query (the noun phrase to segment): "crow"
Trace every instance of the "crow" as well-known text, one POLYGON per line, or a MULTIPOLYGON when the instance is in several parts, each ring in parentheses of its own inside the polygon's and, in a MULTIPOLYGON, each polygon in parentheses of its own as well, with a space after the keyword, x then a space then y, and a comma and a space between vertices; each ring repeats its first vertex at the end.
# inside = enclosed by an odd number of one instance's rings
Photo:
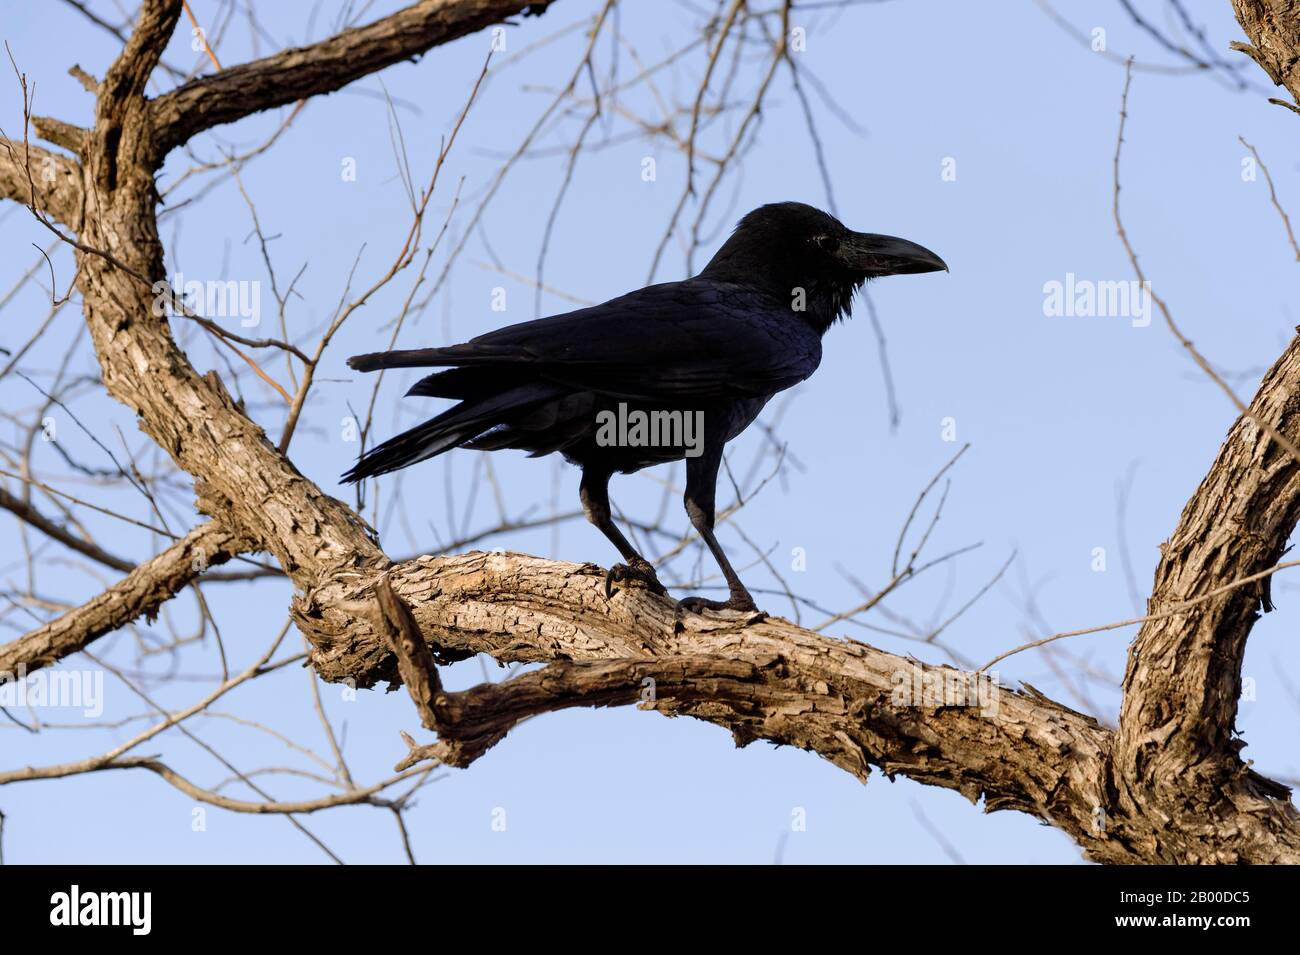
POLYGON ((498 329, 457 345, 356 355, 347 362, 356 371, 413 367, 444 368, 416 382, 407 395, 459 399, 454 407, 366 452, 342 480, 354 482, 400 469, 457 447, 480 450, 519 449, 541 456, 557 452, 581 469, 580 497, 586 518, 612 542, 626 563, 612 565, 604 582, 608 598, 616 581, 638 580, 655 593, 666 594, 652 566, 630 543, 612 520, 608 489, 611 475, 686 459, 685 511, 720 567, 731 593, 725 602, 689 597, 679 602, 681 609, 756 611, 755 603, 720 547, 714 532, 716 483, 725 443, 743 433, 774 395, 809 378, 820 364, 824 332, 850 313, 853 297, 868 278, 948 269, 942 258, 920 245, 897 237, 851 231, 831 215, 799 202, 767 204, 747 214, 699 275, 682 281, 653 285, 591 307, 498 329))

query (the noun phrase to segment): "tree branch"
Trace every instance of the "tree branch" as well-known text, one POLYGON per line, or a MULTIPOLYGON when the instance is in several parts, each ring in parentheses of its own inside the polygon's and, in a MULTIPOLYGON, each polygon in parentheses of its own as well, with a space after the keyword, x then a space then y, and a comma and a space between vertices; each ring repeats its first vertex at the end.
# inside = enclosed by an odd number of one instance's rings
POLYGON ((156 556, 135 568, 121 580, 81 606, 7 644, 0 646, 0 673, 15 674, 21 666, 28 672, 44 667, 83 649, 95 640, 141 617, 152 617, 162 603, 173 597, 210 567, 221 564, 250 547, 249 542, 221 527, 218 523, 210 522, 200 526, 156 556))
POLYGON ((1300 3, 1295 0, 1231 0, 1239 23, 1251 41, 1249 45, 1237 42, 1230 44, 1231 48, 1250 56, 1268 75, 1274 84, 1285 87, 1293 98, 1292 104, 1279 100, 1269 100, 1300 112, 1295 104, 1300 104, 1300 3))
MULTIPOLYGON (((858 644, 821 636, 777 618, 676 616, 672 602, 632 588, 605 601, 599 569, 513 554, 473 553, 451 557, 424 557, 391 568, 388 578, 437 656, 453 659, 483 652, 504 663, 617 661, 611 669, 562 675, 579 698, 620 674, 628 682, 608 702, 633 702, 644 678, 680 665, 680 658, 718 660, 712 674, 727 690, 705 695, 660 693, 665 713, 688 715, 725 727, 741 745, 759 739, 805 748, 865 780, 870 765, 929 784, 955 789, 990 810, 1017 808, 1068 832, 1090 857, 1101 861, 1151 861, 1146 852, 1162 823, 1153 792, 1141 806, 1120 807, 1113 796, 1109 755, 1114 738, 1094 721, 1036 693, 1009 690, 952 668, 931 666, 858 644), (732 672, 736 663, 749 667, 742 676, 732 672), (633 664, 657 662, 643 671, 633 664)), ((327 680, 353 680, 362 686, 397 677, 397 668, 373 614, 374 586, 351 577, 307 594, 295 604, 295 618, 316 647, 312 663, 327 680)), ((1288 804, 1268 798, 1220 828, 1202 826, 1196 838, 1201 858, 1234 853, 1240 861, 1300 861, 1300 829, 1288 804), (1243 847, 1242 831, 1262 834, 1243 847)), ((500 738, 515 710, 492 710, 499 701, 466 711, 462 719, 487 721, 500 738)), ((457 731, 452 720, 451 747, 424 750, 454 763, 457 731)), ((1250 776, 1262 793, 1282 788, 1250 776)), ((559 708, 554 693, 544 708, 559 708)), ((524 692, 536 702, 536 686, 524 692)))
POLYGON ((96 544, 73 533, 47 517, 29 503, 0 486, 0 508, 9 511, 30 526, 63 545, 115 570, 126 572, 133 570, 136 565, 103 549, 96 544))
POLYGON ((54 152, 21 141, 0 137, 0 198, 10 199, 35 208, 74 231, 80 229, 83 199, 80 168, 76 161, 54 152))
MULTIPOLYGON (((501 685, 443 694, 424 660, 427 685, 416 687, 423 715, 447 734, 460 761, 474 758, 524 716, 568 705, 603 705, 641 700, 646 679, 654 681, 653 708, 722 725, 741 745, 760 738, 809 750, 864 780, 871 766, 960 792, 989 809, 1019 809, 1068 832, 1091 858, 1106 861, 1300 861, 1300 821, 1278 787, 1238 762, 1229 735, 1243 643, 1263 588, 1239 590, 1143 628, 1130 663, 1124 719, 1118 734, 1032 690, 1012 691, 951 668, 933 666, 753 615, 679 615, 672 602, 631 586, 606 600, 600 569, 507 554, 472 554, 391 564, 358 514, 305 479, 231 398, 216 375, 199 376, 174 341, 166 321, 151 317, 149 289, 96 249, 105 249, 142 276, 163 276, 152 177, 164 152, 204 128, 338 86, 525 7, 500 0, 425 0, 371 26, 199 80, 148 104, 141 91, 179 13, 176 0, 148 0, 126 49, 105 79, 84 157, 86 189, 95 193, 78 256, 85 313, 107 391, 137 413, 140 425, 195 480, 199 507, 241 536, 240 546, 269 549, 300 590, 292 609, 321 677, 367 685, 400 678, 388 624, 374 614, 377 585, 386 579, 406 613, 405 662, 422 659, 421 640, 434 661, 485 652, 502 662, 546 662, 549 668, 501 685), (1170 775, 1165 752, 1172 738, 1188 775, 1170 775)), ((1185 598, 1269 565, 1300 514, 1296 463, 1240 421, 1168 548, 1152 599, 1185 598)), ((1293 345, 1265 381, 1250 414, 1294 436, 1300 345, 1293 345)))
MULTIPOLYGON (((1294 828, 1299 820, 1284 788, 1251 775, 1237 754, 1246 744, 1234 735, 1246 641, 1262 610, 1272 610, 1270 579, 1266 578, 1189 607, 1182 613, 1147 620, 1130 648, 1115 754, 1115 778, 1122 799, 1130 804, 1148 803, 1152 793, 1162 793, 1161 806, 1171 817, 1170 829, 1147 849, 1165 861, 1187 857, 1185 841, 1226 813, 1234 815, 1246 806, 1265 829, 1294 828)), ((1300 465, 1250 418, 1267 423, 1293 441, 1300 440, 1300 340, 1295 338, 1265 377, 1248 411, 1233 425, 1212 467, 1185 507, 1173 535, 1162 546, 1148 611, 1153 614, 1165 607, 1190 600, 1240 578, 1261 572, 1278 562, 1300 517, 1300 465)), ((1200 861, 1239 861, 1225 857, 1200 861)))
POLYGON ((204 130, 262 111, 338 90, 360 78, 522 12, 526 15, 541 15, 553 0, 423 0, 366 26, 350 29, 305 48, 293 48, 195 80, 152 101, 151 108, 160 157, 204 130))

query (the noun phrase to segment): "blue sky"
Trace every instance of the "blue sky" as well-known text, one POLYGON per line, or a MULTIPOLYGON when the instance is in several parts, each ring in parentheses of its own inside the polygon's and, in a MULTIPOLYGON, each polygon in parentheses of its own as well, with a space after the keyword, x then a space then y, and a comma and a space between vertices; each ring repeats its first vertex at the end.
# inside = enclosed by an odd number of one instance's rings
MULTIPOLYGON (((1111 218, 1112 168, 1124 67, 1077 42, 1033 4, 895 1, 794 17, 809 30, 805 62, 851 122, 812 97, 839 214, 851 228, 906 236, 942 254, 952 273, 891 278, 871 286, 889 347, 902 420, 890 430, 875 339, 864 309, 829 333, 819 374, 768 408, 795 464, 745 506, 740 527, 784 569, 802 547, 808 568, 785 573, 794 591, 836 612, 861 601, 849 575, 876 587, 887 581, 896 534, 920 488, 967 441, 932 543, 935 553, 981 541, 982 547, 901 590, 890 610, 921 624, 947 616, 1017 554, 1005 576, 943 638, 976 663, 1044 631, 1102 624, 1136 614, 1122 567, 1116 487, 1132 475, 1123 535, 1143 600, 1163 541, 1236 415, 1222 394, 1199 375, 1158 317, 1143 328, 1122 317, 1047 317, 1043 285, 1067 278, 1124 282, 1133 276, 1111 218), (1040 615, 1027 619, 1027 587, 1040 615)), ((757 743, 739 751, 718 727, 626 709, 567 712, 530 721, 468 771, 449 770, 423 791, 407 822, 421 862, 918 862, 978 862, 1078 863, 1079 851, 1061 833, 1019 814, 986 815, 957 794, 876 776, 865 786, 812 755, 757 743)), ((1269 164, 1281 201, 1300 214, 1300 168, 1292 156, 1294 116, 1268 103, 1261 82, 1242 92, 1203 73, 1139 72, 1134 75, 1123 167, 1125 223, 1149 277, 1188 334, 1246 397, 1293 332, 1293 257, 1263 180, 1243 181, 1244 136, 1269 164)), ((287 316, 291 335, 313 344, 360 252, 357 286, 384 273, 409 222, 378 77, 347 91, 312 101, 274 147, 241 170, 282 280, 306 265, 287 316), (355 182, 339 175, 346 159, 356 160, 355 182)), ((208 812, 206 831, 192 831, 192 801, 150 775, 117 771, 0 789, 8 862, 323 862, 326 856, 283 819, 208 812)), ((593 302, 639 287, 684 181, 684 157, 665 142, 626 138, 626 119, 597 123, 554 225, 544 277, 548 286, 593 302), (657 179, 642 180, 645 157, 656 158, 657 179)), ((557 124, 505 181, 443 290, 402 332, 403 346, 442 344, 535 316, 533 289, 482 264, 531 276, 581 115, 557 124), (496 288, 506 290, 506 311, 491 308, 496 288)), ((453 235, 582 54, 581 31, 572 31, 517 63, 499 61, 442 171, 425 241, 439 228, 463 177, 453 235)), ((345 356, 381 347, 413 277, 408 274, 351 318, 330 351, 292 456, 327 491, 356 455, 339 424, 369 400, 371 383, 346 369, 345 356)), ((706 256, 743 211, 769 201, 827 202, 797 97, 779 73, 756 141, 717 198, 706 256)), ((5 18, 4 37, 36 88, 36 113, 89 124, 91 99, 65 71, 74 62, 101 76, 116 43, 62 4, 44 3, 5 18)), ((1286 623, 1296 592, 1283 576, 1274 587, 1280 608, 1254 630, 1244 670, 1257 689, 1237 720, 1258 770, 1288 778, 1300 772, 1294 734, 1298 654, 1286 623)), ((424 183, 486 54, 487 34, 470 37, 384 72, 417 182, 424 183)), ((198 278, 267 279, 246 204, 229 178, 161 224, 170 268, 198 278)), ((399 486, 408 518, 380 520, 389 554, 432 551, 459 532, 479 463, 474 452, 458 452, 408 473, 399 486)), ((1079 700, 1079 670, 1120 676, 1131 629, 1071 640, 1064 658, 1029 652, 1002 663, 999 674, 1111 720, 1119 692, 1093 681, 1079 700)), ((321 692, 357 778, 379 780, 404 753, 397 731, 419 729, 406 695, 364 692, 351 702, 326 685, 321 692)), ((288 583, 209 587, 233 668, 253 660, 283 623, 288 583)), ((325 752, 305 670, 295 667, 241 689, 220 705, 325 752)), ((392 815, 368 807, 318 813, 306 823, 347 862, 402 861, 392 815)), ((511 514, 576 507, 577 471, 507 453, 492 460, 511 514)), ((97 656, 159 676, 173 666, 186 680, 146 684, 164 705, 183 706, 213 685, 213 643, 140 662, 128 634, 96 644, 97 656)), ((88 757, 130 736, 127 731, 2 728, 4 768, 88 757)), ((629 3, 619 26, 649 62, 682 44, 702 21, 694 7, 629 3)), ((595 530, 576 522, 492 538, 488 545, 570 560, 611 563, 613 550, 595 530)), ((1109 52, 1174 63, 1110 1, 1054 5, 1083 34, 1103 27, 1109 52)), ((266 734, 214 717, 190 728, 241 768, 307 764, 266 734)), ((260 52, 321 37, 341 4, 329 0, 305 33, 313 3, 260 4, 260 52)), ((40 383, 73 346, 79 368, 93 363, 76 310, 65 309, 21 367, 40 383)), ((12 205, 4 216, 0 288, 10 288, 49 236, 12 205)), ((565 0, 508 32, 506 57, 594 13, 589 0, 565 0)), ((614 481, 613 499, 625 514, 652 521, 674 470, 660 469, 614 481)), ((72 409, 92 431, 147 448, 129 413, 88 388, 72 409)), ((229 774, 189 740, 169 732, 144 747, 205 785, 229 774)), ((195 142, 203 160, 262 142, 283 114, 257 116, 195 142)), ((0 315, 0 346, 20 345, 46 313, 40 290, 26 288, 0 315)), ((102 584, 79 563, 43 568, 37 589, 58 601, 84 601, 102 584)), ((380 437, 410 424, 426 407, 393 375, 381 392, 380 437)), ((161 546, 146 533, 85 512, 84 522, 118 550, 143 558, 161 546)), ((934 647, 841 625, 830 632, 940 663, 948 660, 934 647)), ((1241 35, 1226 1, 1196 5, 1217 51, 1241 35)), ((697 55, 663 78, 662 94, 687 104, 703 65, 697 55)), ((81 482, 75 492, 147 520, 142 497, 81 482)), ((4 586, 22 586, 25 567, 12 520, 2 524, 4 586)), ((276 435, 284 411, 252 380, 243 385, 254 416, 276 435)), ((62 421, 58 439, 77 461, 109 463, 74 423, 62 421)), ((219 51, 227 65, 255 55, 241 13, 219 51)), ((105 719, 142 712, 140 703, 109 675, 105 719)), ((40 396, 12 375, 0 382, 3 407, 28 410, 40 396)), ((319 787, 286 776, 265 779, 278 799, 319 794, 319 787)), ((493 492, 480 486, 466 528, 495 524, 493 492)), ((471 660, 450 669, 453 687, 505 673, 471 660)), ((209 344, 185 328, 188 353, 198 369, 221 368, 209 344)), ((19 93, 9 81, 0 116, 9 135, 22 126, 19 93)), ((47 480, 67 474, 60 456, 39 446, 32 463, 47 480)), ((733 461, 745 470, 764 442, 756 431, 733 444, 733 461)), ((188 596, 167 610, 182 631, 198 619, 188 596)), ((657 277, 681 278, 686 262, 672 245, 657 277)), ((193 160, 174 153, 159 182, 166 188, 193 160)), ((180 36, 166 58, 187 67, 195 57, 180 36)), ((674 498, 664 515, 674 533, 687 526, 674 498)), ((726 529, 723 544, 753 562, 743 539, 726 529)), ((777 586, 760 566, 746 576, 759 589, 777 586)), ((71 275, 67 253, 54 257, 61 287, 71 275)), ((624 105, 649 112, 647 92, 636 90, 624 105)), ((764 607, 788 615, 788 601, 765 594, 764 607)), ((215 15, 216 0, 196 0, 199 19, 215 15)), ((572 307, 548 294, 544 314, 572 307)), ((5 444, 22 437, 6 420, 5 444)))

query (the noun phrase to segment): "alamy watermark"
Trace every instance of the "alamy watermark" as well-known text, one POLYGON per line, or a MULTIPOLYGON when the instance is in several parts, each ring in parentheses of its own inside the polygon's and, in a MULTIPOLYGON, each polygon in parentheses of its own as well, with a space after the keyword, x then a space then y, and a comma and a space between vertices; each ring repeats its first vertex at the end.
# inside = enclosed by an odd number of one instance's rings
POLYGON ((131 891, 109 892, 82 891, 79 885, 73 884, 68 892, 56 892, 51 897, 50 924, 54 926, 130 926, 133 935, 150 935, 152 894, 148 891, 131 891))
POLYGON ((1132 327, 1147 327, 1151 320, 1152 295, 1149 282, 1133 280, 1123 281, 1097 281, 1077 278, 1074 272, 1067 272, 1064 282, 1052 280, 1043 284, 1043 314, 1048 317, 1107 317, 1130 318, 1132 327))
POLYGON ((890 676, 892 685, 891 701, 895 707, 978 707, 981 716, 996 717, 999 710, 1000 686, 997 672, 971 672, 935 667, 927 668, 914 664, 906 668, 897 670, 890 676))
POLYGON ((0 706, 19 708, 79 708, 86 718, 96 718, 103 714, 104 702, 103 690, 104 676, 103 670, 42 669, 29 674, 25 663, 18 665, 17 671, 0 671, 0 706))
POLYGON ((182 272, 176 272, 171 286, 164 280, 155 281, 151 289, 155 295, 151 310, 157 318, 169 314, 183 314, 185 309, 198 316, 209 319, 226 318, 238 318, 241 327, 250 328, 258 326, 261 320, 261 282, 257 280, 186 280, 182 272))
POLYGON ((597 427, 596 444, 602 447, 682 447, 687 458, 699 457, 703 451, 704 413, 700 411, 681 411, 628 409, 627 403, 620 402, 616 411, 602 410, 596 414, 597 427))

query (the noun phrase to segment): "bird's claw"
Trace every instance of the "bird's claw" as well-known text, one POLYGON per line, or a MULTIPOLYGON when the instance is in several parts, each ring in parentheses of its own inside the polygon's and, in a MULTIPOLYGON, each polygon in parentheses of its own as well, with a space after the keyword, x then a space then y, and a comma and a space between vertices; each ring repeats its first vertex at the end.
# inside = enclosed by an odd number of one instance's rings
POLYGON ((727 601, 717 601, 697 596, 686 597, 677 602, 677 610, 699 614, 706 610, 719 611, 728 611, 746 613, 760 613, 750 594, 743 591, 732 593, 727 601))
POLYGON ((615 591, 614 583, 633 580, 638 581, 645 585, 650 591, 659 595, 666 595, 667 590, 659 581, 652 565, 643 559, 639 559, 627 564, 614 564, 608 570, 605 577, 605 595, 607 599, 611 599, 615 591))

